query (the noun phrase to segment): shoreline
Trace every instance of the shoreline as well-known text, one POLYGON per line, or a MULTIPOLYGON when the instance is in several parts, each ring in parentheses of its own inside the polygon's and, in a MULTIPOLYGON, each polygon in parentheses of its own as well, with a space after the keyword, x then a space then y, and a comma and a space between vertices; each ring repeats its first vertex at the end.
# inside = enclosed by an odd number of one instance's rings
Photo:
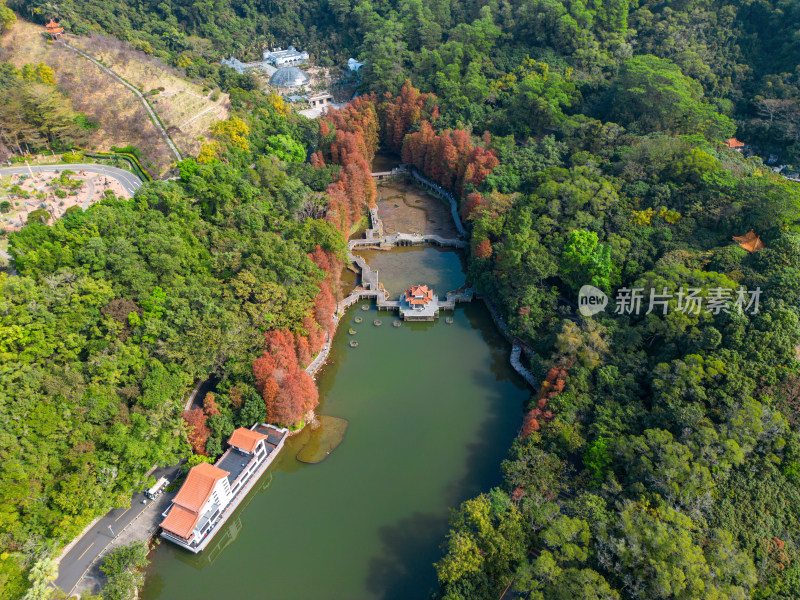
MULTIPOLYGON (((461 238, 467 234, 458 216, 457 204, 453 196, 418 173, 413 167, 409 170, 405 165, 400 165, 398 173, 411 173, 414 179, 425 186, 424 191, 434 197, 438 195, 450 204, 452 217, 460 235, 459 239, 446 239, 436 235, 429 235, 396 233, 389 236, 383 236, 383 226, 377 208, 369 208, 368 215, 370 228, 365 231, 363 238, 347 240, 348 247, 346 268, 358 274, 363 282, 338 303, 332 318, 334 324, 331 334, 326 333, 326 339, 323 347, 309 366, 305 370, 316 383, 316 375, 327 362, 333 340, 336 336, 341 319, 349 306, 365 298, 374 298, 379 310, 381 293, 385 302, 388 294, 381 285, 377 276, 364 287, 364 267, 369 268, 364 259, 352 253, 358 247, 391 251, 399 245, 452 246, 465 249, 470 244, 461 238)), ((475 290, 469 299, 474 298, 481 299, 489 312, 496 327, 511 346, 510 362, 512 367, 535 392, 539 392, 539 383, 530 371, 522 365, 519 359, 522 351, 531 356, 535 353, 530 348, 508 331, 508 327, 492 300, 475 290)), ((461 294, 447 292, 448 301, 452 293, 460 298, 461 294)), ((458 299, 453 301, 453 310, 458 299)))

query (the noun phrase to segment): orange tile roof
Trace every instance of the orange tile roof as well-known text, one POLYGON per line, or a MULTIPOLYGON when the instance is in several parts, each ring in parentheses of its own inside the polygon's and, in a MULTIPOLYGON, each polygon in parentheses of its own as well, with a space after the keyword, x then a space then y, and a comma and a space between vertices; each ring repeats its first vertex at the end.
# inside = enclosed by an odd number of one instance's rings
POLYGON ((228 476, 229 472, 220 469, 208 463, 200 463, 191 469, 184 483, 172 502, 194 512, 199 512, 205 505, 208 499, 213 491, 218 480, 228 476))
POLYGON ((56 22, 52 19, 45 25, 49 33, 60 33, 64 31, 63 27, 60 27, 60 23, 56 22))
POLYGON ((419 286, 413 286, 406 290, 406 301, 411 305, 423 305, 433 301, 433 292, 426 286, 419 286), (417 296, 423 296, 420 298, 417 296))
POLYGON ((162 528, 184 539, 188 539, 195 528, 201 516, 198 512, 193 511, 176 504, 172 508, 165 519, 160 524, 162 528))
POLYGON ((723 143, 730 148, 740 148, 744 146, 745 144, 737 139, 735 138, 730 138, 723 143))
POLYGON ((233 432, 228 442, 229 445, 234 446, 244 451, 252 454, 259 440, 267 440, 267 436, 243 427, 240 427, 233 432))
POLYGON ((743 248, 749 252, 754 252, 765 247, 765 244, 761 241, 760 236, 757 236, 752 229, 743 236, 733 236, 733 240, 737 242, 743 248))

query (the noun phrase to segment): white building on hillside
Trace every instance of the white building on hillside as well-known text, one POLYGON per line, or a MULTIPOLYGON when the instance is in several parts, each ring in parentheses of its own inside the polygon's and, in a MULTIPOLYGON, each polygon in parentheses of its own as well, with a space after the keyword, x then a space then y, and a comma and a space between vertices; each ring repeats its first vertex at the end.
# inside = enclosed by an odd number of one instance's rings
POLYGON ((264 61, 270 63, 279 68, 281 67, 301 64, 309 59, 309 54, 305 51, 299 51, 293 46, 289 46, 288 50, 279 47, 263 53, 264 61))
POLYGON ((354 72, 358 72, 359 70, 364 64, 363 62, 360 62, 353 58, 349 58, 347 62, 348 68, 349 70, 354 72))
POLYGON ((260 424, 251 429, 237 428, 228 440, 229 448, 214 465, 201 463, 191 469, 181 488, 163 515, 164 519, 160 524, 163 537, 195 553, 202 551, 216 533, 217 526, 225 522, 283 446, 288 430, 260 424))
POLYGON ((201 463, 191 469, 186 480, 173 501, 172 506, 161 525, 166 537, 183 545, 192 545, 196 540, 204 538, 214 525, 217 518, 230 502, 233 495, 227 478, 230 473, 207 463, 201 463))

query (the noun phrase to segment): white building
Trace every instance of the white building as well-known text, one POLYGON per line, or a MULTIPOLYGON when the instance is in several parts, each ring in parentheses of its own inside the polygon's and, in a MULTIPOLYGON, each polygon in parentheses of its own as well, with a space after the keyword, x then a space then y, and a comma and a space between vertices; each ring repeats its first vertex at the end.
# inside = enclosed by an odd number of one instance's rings
POLYGON ((230 502, 233 495, 228 478, 230 473, 207 463, 201 463, 191 469, 183 485, 174 499, 165 519, 161 524, 164 536, 182 545, 190 545, 202 539, 209 533, 217 518, 230 502))
POLYGON ((263 53, 264 62, 270 63, 279 68, 281 67, 301 64, 309 59, 309 54, 305 51, 299 51, 293 46, 289 46, 288 50, 279 47, 263 53))
POLYGON ((228 441, 230 447, 215 464, 201 463, 190 470, 183 485, 164 514, 165 518, 160 524, 163 537, 195 553, 201 551, 214 535, 216 526, 225 521, 283 445, 288 430, 266 425, 256 425, 253 429, 239 428, 235 430, 228 441))
POLYGON ((348 69, 351 71, 356 72, 365 64, 362 62, 360 62, 353 58, 349 58, 347 62, 348 69))

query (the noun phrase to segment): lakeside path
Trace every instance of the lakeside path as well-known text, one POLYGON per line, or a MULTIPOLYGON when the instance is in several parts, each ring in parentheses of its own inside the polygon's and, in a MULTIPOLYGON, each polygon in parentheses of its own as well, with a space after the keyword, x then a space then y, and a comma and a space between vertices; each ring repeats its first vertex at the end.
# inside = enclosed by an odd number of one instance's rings
MULTIPOLYGON (((166 508, 176 492, 164 493, 154 501, 148 500, 147 504, 141 504, 145 497, 143 492, 136 492, 131 495, 130 506, 112 509, 79 538, 59 562, 58 575, 54 583, 69 597, 84 577, 100 558, 112 547, 133 542, 137 539, 147 540, 163 518, 161 514, 166 508)), ((172 482, 177 476, 179 469, 178 465, 164 468, 157 468, 152 474, 155 478, 166 477, 172 482)))
MULTIPOLYGON (((393 308, 399 304, 395 301, 388 301, 388 292, 379 284, 377 272, 371 269, 363 258, 352 253, 359 248, 374 248, 386 250, 399 246, 432 244, 460 248, 467 248, 469 243, 460 238, 443 238, 437 235, 430 235, 397 233, 387 236, 383 235, 384 228, 377 207, 368 209, 370 228, 365 231, 364 238, 349 240, 347 256, 349 263, 357 268, 362 280, 359 288, 338 303, 332 318, 334 323, 333 332, 326 335, 326 340, 321 350, 305 371, 314 379, 318 371, 327 361, 333 338, 346 309, 350 306, 364 298, 374 299, 378 308, 393 308)), ((484 301, 496 326, 512 346, 510 362, 513 367, 537 393, 540 388, 538 381, 520 360, 523 350, 531 357, 534 353, 530 348, 509 332, 508 327, 494 304, 486 297, 480 296, 484 301)), ((417 181, 426 184, 429 191, 445 196, 451 207, 451 213, 459 231, 463 234, 464 230, 459 218, 455 199, 445 191, 420 175, 415 170, 411 172, 417 181)), ((448 292, 442 306, 453 311, 457 302, 470 302, 478 295, 474 289, 467 288, 453 292, 448 292)), ((390 175, 406 172, 404 168, 385 173, 390 175)), ((383 175, 384 173, 373 173, 373 177, 383 175)))
POLYGON ((78 163, 73 164, 36 165, 13 167, 4 167, 0 168, 0 176, 4 176, 16 174, 29 174, 47 172, 58 172, 69 169, 75 171, 85 170, 95 172, 109 178, 117 180, 130 195, 133 195, 138 188, 142 186, 142 180, 136 175, 121 168, 91 163, 78 163))

